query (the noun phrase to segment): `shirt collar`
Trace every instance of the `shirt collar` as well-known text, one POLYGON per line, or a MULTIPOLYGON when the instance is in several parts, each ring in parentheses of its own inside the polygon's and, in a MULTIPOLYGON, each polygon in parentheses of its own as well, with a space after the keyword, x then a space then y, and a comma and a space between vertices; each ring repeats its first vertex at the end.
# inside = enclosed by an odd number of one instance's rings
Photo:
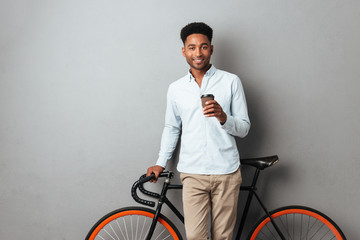
MULTIPOLYGON (((207 71, 204 76, 205 77, 209 78, 213 76, 215 73, 217 69, 213 66, 215 65, 211 65, 211 66, 207 71)), ((195 80, 195 79, 191 73, 190 69, 188 72, 189 81, 194 80, 195 80)))

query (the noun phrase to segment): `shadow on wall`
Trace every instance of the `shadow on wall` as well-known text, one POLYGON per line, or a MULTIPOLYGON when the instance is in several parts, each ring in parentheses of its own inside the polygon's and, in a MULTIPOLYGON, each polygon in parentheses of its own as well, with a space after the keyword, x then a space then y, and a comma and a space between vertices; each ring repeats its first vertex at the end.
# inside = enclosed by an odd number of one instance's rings
POLYGON ((245 158, 254 157, 261 157, 256 154, 264 147, 264 139, 268 139, 266 128, 266 119, 262 115, 265 113, 261 110, 264 105, 260 94, 250 83, 251 79, 246 76, 246 70, 241 71, 247 60, 246 54, 234 54, 237 52, 245 53, 247 50, 241 50, 241 45, 234 46, 234 42, 221 37, 217 39, 216 46, 214 46, 214 53, 213 58, 214 65, 218 68, 235 74, 239 76, 242 82, 244 89, 248 108, 249 116, 252 125, 249 134, 243 139, 236 138, 237 144, 241 157, 245 158), (250 84, 252 87, 248 87, 250 84))
MULTIPOLYGON (((214 50, 213 61, 216 67, 235 74, 239 76, 243 85, 247 103, 249 117, 251 122, 251 127, 248 135, 244 139, 236 138, 237 145, 241 158, 246 158, 261 157, 260 154, 265 147, 266 150, 266 141, 270 139, 268 128, 266 120, 265 111, 263 111, 264 101, 260 92, 256 89, 254 84, 250 84, 251 80, 249 76, 246 78, 246 69, 242 70, 247 61, 246 52, 247 52, 244 48, 242 51, 241 43, 235 46, 233 40, 231 41, 221 35, 217 40, 214 50), (242 54, 235 54, 240 52, 242 54)), ((241 42, 240 38, 238 42, 241 42)), ((275 152, 270 154, 276 154, 275 152)))
MULTIPOLYGON (((243 85, 246 97, 249 116, 251 123, 251 128, 248 135, 244 139, 236 138, 237 145, 241 158, 252 158, 278 154, 277 152, 272 152, 268 153, 272 138, 267 121, 266 111, 262 108, 267 105, 264 98, 262 97, 262 93, 258 91, 255 84, 251 84, 251 77, 246 75, 246 70, 242 72, 242 66, 246 65, 246 54, 234 54, 234 52, 247 52, 241 50, 241 46, 233 46, 233 41, 231 42, 224 39, 218 39, 214 56, 214 63, 217 68, 234 73, 240 77, 243 85)), ((268 210, 273 210, 271 204, 273 198, 271 189, 275 186, 279 186, 291 176, 289 166, 285 165, 276 165, 276 167, 267 169, 266 171, 261 171, 257 184, 258 190, 257 192, 268 210)), ((244 228, 241 239, 246 239, 253 225, 265 214, 255 198, 253 198, 244 228)), ((242 166, 243 186, 251 184, 255 168, 248 166, 242 166)), ((238 219, 235 230, 238 228, 241 216, 242 216, 248 194, 247 192, 241 192, 239 197, 238 206, 238 219)))

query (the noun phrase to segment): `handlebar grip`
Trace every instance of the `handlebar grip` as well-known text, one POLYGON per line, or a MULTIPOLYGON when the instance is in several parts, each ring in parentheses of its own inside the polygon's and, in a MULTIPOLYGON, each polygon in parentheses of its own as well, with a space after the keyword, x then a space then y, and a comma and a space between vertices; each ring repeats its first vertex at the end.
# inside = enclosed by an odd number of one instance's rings
MULTIPOLYGON (((146 190, 143 186, 143 183, 148 182, 146 181, 141 183, 140 183, 138 187, 141 192, 146 195, 156 198, 160 198, 160 195, 156 193, 146 190)), ((146 174, 145 174, 141 176, 140 179, 140 180, 145 178, 146 176, 146 174)), ((154 177, 148 180, 149 181, 154 178, 154 177)), ((155 175, 150 175, 153 176, 155 175)))
MULTIPOLYGON (((131 194, 134 200, 139 203, 145 205, 152 207, 156 206, 155 205, 155 202, 147 200, 141 199, 137 194, 136 190, 137 190, 138 187, 140 191, 144 194, 158 199, 160 198, 160 194, 146 190, 143 186, 144 183, 149 181, 155 178, 155 175, 153 174, 149 176, 146 177, 146 173, 139 178, 139 180, 134 183, 131 190, 131 194)), ((173 173, 168 171, 165 171, 161 173, 159 177, 164 177, 171 178, 173 177, 173 173)))
POLYGON ((133 184, 131 191, 131 194, 134 200, 139 203, 145 205, 152 207, 156 206, 155 205, 155 202, 142 199, 137 195, 136 190, 141 184, 142 187, 142 184, 155 178, 155 176, 154 175, 150 175, 150 176, 142 178, 141 178, 133 184))

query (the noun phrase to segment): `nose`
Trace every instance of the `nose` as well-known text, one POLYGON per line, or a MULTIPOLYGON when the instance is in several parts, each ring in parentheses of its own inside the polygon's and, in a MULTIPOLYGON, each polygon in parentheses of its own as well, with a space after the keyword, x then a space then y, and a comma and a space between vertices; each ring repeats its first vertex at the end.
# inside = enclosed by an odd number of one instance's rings
POLYGON ((201 48, 196 48, 195 53, 196 56, 201 56, 202 54, 201 48))

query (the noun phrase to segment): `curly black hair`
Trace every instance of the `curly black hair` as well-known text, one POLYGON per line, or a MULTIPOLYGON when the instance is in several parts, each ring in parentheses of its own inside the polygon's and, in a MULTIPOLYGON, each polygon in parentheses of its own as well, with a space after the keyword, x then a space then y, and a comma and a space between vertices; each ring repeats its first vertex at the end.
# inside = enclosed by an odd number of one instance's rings
POLYGON ((195 33, 199 33, 207 36, 211 44, 213 33, 213 31, 211 27, 210 27, 206 24, 202 22, 194 22, 188 24, 184 27, 182 29, 180 33, 181 40, 182 40, 185 45, 186 38, 190 35, 195 33))

